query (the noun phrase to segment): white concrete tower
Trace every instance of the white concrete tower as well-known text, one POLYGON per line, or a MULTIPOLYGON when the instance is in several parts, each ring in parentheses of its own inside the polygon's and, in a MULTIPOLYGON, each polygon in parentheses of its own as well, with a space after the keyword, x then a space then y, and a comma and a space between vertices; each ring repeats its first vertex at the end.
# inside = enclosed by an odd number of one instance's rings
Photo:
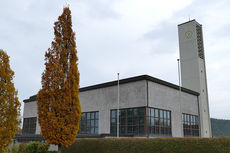
POLYGON ((195 21, 196 20, 192 20, 178 25, 179 43, 180 54, 181 70, 181 77, 182 87, 183 87, 196 91, 200 93, 199 100, 199 105, 200 125, 200 136, 203 137, 212 137, 209 109, 207 82, 206 74, 205 59, 202 31, 202 25, 195 21))

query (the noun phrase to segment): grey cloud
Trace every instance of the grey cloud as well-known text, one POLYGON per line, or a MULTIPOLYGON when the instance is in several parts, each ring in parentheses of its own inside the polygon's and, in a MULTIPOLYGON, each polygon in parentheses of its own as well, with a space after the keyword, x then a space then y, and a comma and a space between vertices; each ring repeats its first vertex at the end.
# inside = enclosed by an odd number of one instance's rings
POLYGON ((115 11, 114 6, 115 2, 120 1, 118 0, 111 1, 109 0, 81 0, 75 3, 82 3, 86 5, 88 9, 88 13, 91 18, 97 19, 101 20, 99 19, 106 19, 111 18, 116 19, 120 17, 120 15, 115 11))

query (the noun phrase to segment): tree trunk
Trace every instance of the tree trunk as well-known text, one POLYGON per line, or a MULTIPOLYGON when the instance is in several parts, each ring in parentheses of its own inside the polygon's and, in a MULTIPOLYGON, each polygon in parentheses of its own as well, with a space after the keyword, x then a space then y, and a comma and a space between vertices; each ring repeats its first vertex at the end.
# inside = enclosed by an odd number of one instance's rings
POLYGON ((61 144, 59 144, 58 147, 58 153, 61 153, 61 144))

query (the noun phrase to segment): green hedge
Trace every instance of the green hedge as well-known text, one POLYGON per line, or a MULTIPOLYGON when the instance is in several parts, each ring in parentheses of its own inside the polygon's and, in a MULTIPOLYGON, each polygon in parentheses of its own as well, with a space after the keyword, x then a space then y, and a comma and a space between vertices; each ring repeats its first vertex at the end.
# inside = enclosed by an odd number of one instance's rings
POLYGON ((29 142, 31 143, 17 145, 12 148, 12 153, 48 153, 49 145, 50 144, 38 142, 29 142))
POLYGON ((100 138, 96 139, 96 138, 87 139, 81 138, 83 139, 77 139, 75 143, 71 146, 67 148, 62 148, 62 153, 230 153, 230 138, 173 138, 118 138, 120 139, 114 138, 100 138))

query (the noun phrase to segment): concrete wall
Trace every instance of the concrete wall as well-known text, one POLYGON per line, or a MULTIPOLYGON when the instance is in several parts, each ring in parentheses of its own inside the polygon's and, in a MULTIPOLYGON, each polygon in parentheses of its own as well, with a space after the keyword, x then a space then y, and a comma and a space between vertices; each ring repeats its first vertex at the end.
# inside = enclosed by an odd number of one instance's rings
MULTIPOLYGON (((200 58, 198 54, 198 38, 203 45, 202 31, 201 33, 201 37, 197 35, 197 31, 196 26, 201 26, 199 23, 194 20, 191 21, 178 26, 179 44, 180 52, 181 72, 181 76, 182 86, 189 89, 199 92, 200 94, 199 100, 200 114, 201 136, 204 137, 212 137, 210 120, 209 107, 208 96, 207 81, 206 76, 205 59, 205 55, 204 59, 200 58), (190 33, 189 35, 187 34, 190 33)), ((204 50, 203 49, 203 53, 204 55, 204 50)))
MULTIPOLYGON (((34 101, 32 102, 24 103, 24 105, 23 118, 37 117, 37 105, 36 101, 34 101)), ((40 127, 38 123, 38 119, 37 118, 36 125, 36 130, 35 134, 40 134, 40 127)))
MULTIPOLYGON (((117 93, 117 86, 112 86, 108 87, 102 88, 86 91, 80 93, 80 98, 82 110, 82 112, 99 111, 99 134, 104 133, 110 133, 110 110, 113 109, 117 109, 118 104, 117 93)), ((120 108, 138 107, 142 106, 146 106, 147 102, 146 90, 146 84, 144 80, 142 81, 132 82, 120 85, 120 108)))
MULTIPOLYGON (((80 92, 79 96, 81 105, 82 112, 100 111, 99 112, 99 134, 104 133, 110 133, 110 110, 113 109, 117 109, 117 90, 117 86, 112 86, 108 87, 102 88, 80 92)), ((147 102, 146 91, 147 91, 146 87, 146 83, 143 79, 143 81, 132 82, 120 85, 120 108, 138 107, 142 106, 146 106, 147 102)), ((24 113, 23 118, 34 117, 38 116, 37 115, 37 108, 36 101, 32 102, 29 102, 24 104, 24 113)), ((40 134, 40 128, 37 120, 36 134, 40 134)))
MULTIPOLYGON (((196 115, 198 115, 198 105, 197 96, 193 95, 183 92, 180 94, 179 90, 163 85, 150 81, 144 80, 140 80, 142 81, 131 82, 123 84, 120 84, 120 108, 127 108, 140 107, 147 106, 161 109, 170 110, 172 118, 172 137, 183 137, 182 117, 182 113, 186 113, 196 115)), ((99 111, 99 134, 110 134, 110 109, 117 109, 117 86, 110 86, 107 87, 89 90, 79 93, 80 100, 82 111, 83 112, 99 111)), ((37 117, 37 106, 35 101, 31 102, 25 103, 24 108, 24 118, 29 117, 37 117)), ((40 128, 38 123, 36 129, 36 134, 40 134, 40 128)))
POLYGON ((171 111, 172 135, 174 137, 183 137, 183 130, 182 113, 186 113, 195 115, 199 115, 198 106, 198 101, 197 96, 193 95, 183 92, 180 93, 180 91, 166 86, 149 81, 148 82, 148 106, 151 107, 162 109, 169 110, 171 111))

